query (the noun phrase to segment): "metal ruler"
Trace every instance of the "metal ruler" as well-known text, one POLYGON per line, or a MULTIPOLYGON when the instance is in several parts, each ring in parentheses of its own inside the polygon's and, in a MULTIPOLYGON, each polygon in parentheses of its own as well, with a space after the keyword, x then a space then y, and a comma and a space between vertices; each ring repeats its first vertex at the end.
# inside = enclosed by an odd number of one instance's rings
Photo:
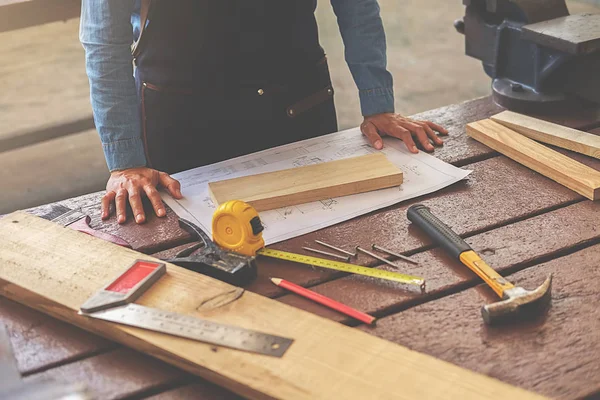
POLYGON ((403 274, 395 272, 372 268, 336 261, 319 258, 272 249, 263 248, 256 253, 258 255, 285 260, 343 272, 360 275, 397 282, 410 285, 419 286, 423 293, 425 290, 425 280, 420 277, 403 274))
POLYGON ((136 304, 127 305, 98 312, 89 315, 89 317, 150 330, 221 346, 278 357, 282 356, 292 343, 293 340, 263 333, 201 319, 180 314, 151 308, 136 304))
POLYGON ((276 357, 282 357, 294 340, 239 327, 215 322, 132 303, 166 272, 165 264, 151 261, 137 260, 133 265, 85 302, 80 308, 80 314, 93 318, 163 333, 211 344, 276 357))

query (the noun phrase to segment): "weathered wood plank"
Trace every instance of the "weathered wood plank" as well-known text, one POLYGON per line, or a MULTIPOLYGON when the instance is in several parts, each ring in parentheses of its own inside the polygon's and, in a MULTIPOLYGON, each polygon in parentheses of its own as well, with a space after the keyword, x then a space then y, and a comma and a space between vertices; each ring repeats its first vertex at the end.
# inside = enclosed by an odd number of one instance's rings
POLYGON ((48 379, 58 382, 70 383, 77 382, 85 385, 100 399, 114 399, 140 395, 144 393, 181 382, 182 383, 191 379, 190 375, 163 362, 129 349, 119 348, 119 349, 100 355, 51 369, 44 372, 26 377, 25 382, 34 382, 48 379))
POLYGON ((90 355, 114 348, 117 345, 97 336, 27 307, 4 298, 0 296, 0 320, 8 327, 19 370, 23 374, 28 374, 90 355))
POLYGON ((505 111, 491 117, 492 120, 501 124, 531 139, 544 143, 549 144, 600 159, 600 136, 582 131, 547 122, 539 119, 508 111, 505 111))
MULTIPOLYGON (((100 398, 111 398, 156 390, 163 386, 193 379, 186 373, 175 369, 169 365, 125 348, 76 327, 0 296, 0 320, 8 327, 20 374, 32 375, 30 379, 37 380, 48 378, 71 383, 76 379, 94 389, 100 398), (116 370, 110 366, 119 363, 116 370), (75 377, 70 376, 71 372, 75 370, 75 377), (127 359, 126 364, 121 363, 123 358, 127 359), (122 387, 123 380, 128 382, 122 387)), ((235 399, 239 398, 234 394, 198 378, 194 378, 193 391, 182 391, 193 395, 202 400, 231 398, 235 399)), ((171 398, 167 391, 165 399, 171 398)), ((174 389, 174 395, 180 392, 174 389)))
POLYGON ((206 344, 144 330, 87 318, 75 312, 83 301, 138 257, 138 253, 71 230, 21 212, 0 219, 1 278, 0 293, 8 297, 102 335, 119 341, 227 387, 239 394, 256 398, 283 397, 306 398, 327 398, 335 397, 364 399, 369 396, 387 398, 401 397, 458 398, 495 398, 498 391, 515 398, 536 398, 533 394, 424 356, 358 331, 251 293, 217 309, 204 309, 198 306, 204 300, 231 290, 231 285, 168 264, 168 274, 154 284, 137 302, 144 305, 178 312, 294 338, 294 343, 282 358, 260 357, 255 354, 210 346, 206 344), (403 392, 397 392, 398 382, 402 382, 403 392), (355 378, 357 370, 363 379, 355 378))
MULTIPOLYGON (((597 217, 600 213, 600 204, 589 201, 585 201, 522 221, 470 237, 466 240, 494 269, 504 274, 515 269, 534 264, 539 260, 551 259, 574 249, 596 243, 600 243, 600 232, 597 228, 597 217)), ((479 278, 465 266, 445 254, 443 250, 437 248, 411 256, 422 264, 418 266, 398 263, 405 266, 401 271, 425 277, 427 281, 427 295, 423 296, 415 291, 408 291, 399 286, 351 276, 322 284, 310 289, 368 313, 386 315, 465 287, 480 282, 479 278)), ((352 321, 345 316, 295 295, 289 294, 278 299, 284 303, 342 322, 352 321)), ((394 270, 386 265, 379 269, 394 270)))
POLYGON ((183 386, 179 388, 167 391, 148 398, 148 400, 187 400, 191 399, 204 400, 241 400, 241 397, 218 386, 207 383, 196 383, 189 385, 183 386))
MULTIPOLYGON (((480 315, 480 308, 484 303, 496 301, 497 297, 488 287, 484 285, 441 299, 428 303, 380 320, 376 328, 364 328, 370 333, 498 379, 557 399, 574 399, 600 392, 600 358, 597 351, 600 347, 600 298, 597 281, 600 273, 600 244, 555 260, 524 270, 508 277, 518 285, 528 288, 537 287, 550 272, 554 274, 552 304, 546 315, 528 322, 493 328, 485 325, 480 315)), ((559 232, 547 230, 553 234, 559 232)))
MULTIPOLYGON (((578 201, 583 198, 572 191, 504 157, 496 157, 467 166, 474 171, 466 181, 426 197, 413 200, 331 227, 278 244, 272 247, 288 251, 303 253, 302 246, 314 244, 313 240, 318 239, 343 247, 352 248, 357 245, 367 248, 374 243, 389 249, 401 252, 413 252, 431 244, 428 238, 411 227, 406 217, 406 210, 410 205, 420 202, 428 205, 436 215, 443 216, 444 220, 462 235, 483 231, 578 201)), ((313 285, 324 279, 332 279, 333 273, 296 264, 277 262, 259 257, 259 278, 246 288, 271 297, 282 292, 276 287, 267 279, 271 276, 276 276, 303 285, 313 285)), ((376 265, 373 259, 360 255, 358 263, 376 265)))
MULTIPOLYGON (((493 151, 477 142, 468 138, 465 133, 465 124, 496 114, 502 110, 492 102, 490 97, 485 97, 467 102, 442 108, 417 115, 416 119, 434 119, 439 123, 446 126, 450 131, 450 137, 446 139, 444 147, 436 149, 436 156, 448 162, 463 165, 475 160, 491 156, 493 151)), ((90 212, 93 218, 92 225, 98 228, 121 236, 132 244, 136 250, 148 253, 160 251, 184 243, 189 240, 189 236, 178 228, 176 222, 171 220, 166 224, 161 220, 150 217, 148 222, 140 227, 135 225, 131 221, 119 227, 114 218, 104 222, 99 219, 99 209, 102 192, 66 200, 54 204, 63 205, 73 208, 81 205, 90 212)), ((554 116, 554 122, 576 127, 588 126, 599 119, 597 111, 592 109, 582 108, 579 112, 572 111, 565 116, 554 116)), ((52 204, 34 208, 33 212, 39 215, 52 213, 52 204)))
MULTIPOLYGON (((448 129, 450 135, 444 138, 444 146, 435 150, 435 156, 447 162, 461 166, 493 156, 494 151, 468 137, 465 132, 466 124, 490 117, 502 111, 502 108, 493 103, 491 97, 485 97, 473 100, 462 103, 424 112, 411 117, 418 120, 432 120, 448 129)), ((565 110, 563 114, 541 115, 533 115, 531 116, 576 129, 588 130, 598 126, 600 119, 600 108, 589 106, 574 106, 565 110)))
POLYGON ((467 125, 467 131, 468 135, 520 163, 562 184, 592 200, 600 199, 600 172, 593 169, 518 133, 498 123, 488 119, 475 122, 467 125))

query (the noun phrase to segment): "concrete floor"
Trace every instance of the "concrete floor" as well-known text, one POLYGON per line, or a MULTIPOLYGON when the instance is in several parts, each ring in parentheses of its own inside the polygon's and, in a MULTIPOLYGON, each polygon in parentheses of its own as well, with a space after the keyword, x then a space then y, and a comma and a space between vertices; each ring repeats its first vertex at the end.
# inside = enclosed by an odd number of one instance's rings
MULTIPOLYGON (((0 34, 0 153, 0 177, 5 185, 0 195, 0 214, 103 189, 108 175, 99 141, 95 133, 88 131, 9 151, 1 147, 2 139, 10 139, 34 130, 91 116, 88 85, 84 67, 84 54, 78 40, 78 19, 0 34)), ((379 0, 387 38, 388 50, 388 67, 394 76, 397 112, 408 115, 489 94, 490 82, 478 61, 465 56, 463 37, 455 32, 452 22, 464 14, 464 8, 460 0, 379 0)), ((335 98, 340 129, 358 126, 361 121, 357 92, 343 57, 343 46, 333 12, 328 1, 320 0, 317 12, 321 42, 327 52, 336 93, 335 98)), ((598 1, 568 1, 571 13, 600 12, 598 1)))

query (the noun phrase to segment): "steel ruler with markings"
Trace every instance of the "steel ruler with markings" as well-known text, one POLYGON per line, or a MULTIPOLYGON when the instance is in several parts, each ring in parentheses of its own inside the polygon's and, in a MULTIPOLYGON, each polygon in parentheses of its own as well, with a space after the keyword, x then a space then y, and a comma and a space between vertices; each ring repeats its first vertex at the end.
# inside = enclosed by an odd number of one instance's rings
POLYGON ((220 323, 199 318, 149 307, 132 303, 166 272, 166 264, 157 262, 140 260, 136 260, 127 270, 85 302, 80 308, 80 314, 93 318, 163 333, 215 345, 281 358, 293 342, 293 339, 286 338, 227 324, 220 323))

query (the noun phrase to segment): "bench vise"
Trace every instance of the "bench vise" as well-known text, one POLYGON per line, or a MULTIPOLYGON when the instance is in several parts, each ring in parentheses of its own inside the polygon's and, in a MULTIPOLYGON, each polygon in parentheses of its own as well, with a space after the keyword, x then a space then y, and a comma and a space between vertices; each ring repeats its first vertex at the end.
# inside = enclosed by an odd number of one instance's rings
POLYGON ((588 102, 600 104, 600 80, 597 75, 600 70, 600 14, 590 14, 570 15, 565 0, 463 0, 466 10, 464 18, 455 22, 456 31, 465 35, 465 47, 467 55, 481 60, 486 74, 492 78, 492 89, 495 102, 505 108, 520 112, 547 113, 570 105, 588 102))

